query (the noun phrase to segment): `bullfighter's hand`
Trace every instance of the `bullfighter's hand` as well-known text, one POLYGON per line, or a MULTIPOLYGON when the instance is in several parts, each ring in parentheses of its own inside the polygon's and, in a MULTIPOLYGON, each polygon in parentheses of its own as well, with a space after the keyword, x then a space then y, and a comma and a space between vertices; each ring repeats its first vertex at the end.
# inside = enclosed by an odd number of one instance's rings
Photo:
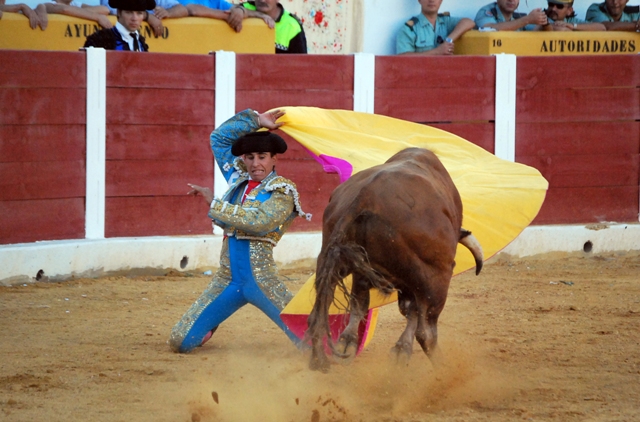
POLYGON ((277 120, 281 117, 285 115, 285 111, 278 109, 271 111, 267 112, 258 115, 258 119, 260 126, 268 129, 273 130, 277 129, 284 124, 282 122, 278 123, 277 120))
POLYGON ((202 195, 206 203, 210 205, 213 199, 213 195, 212 191, 208 188, 192 184, 187 184, 191 189, 192 190, 188 192, 188 195, 198 196, 198 194, 202 195))

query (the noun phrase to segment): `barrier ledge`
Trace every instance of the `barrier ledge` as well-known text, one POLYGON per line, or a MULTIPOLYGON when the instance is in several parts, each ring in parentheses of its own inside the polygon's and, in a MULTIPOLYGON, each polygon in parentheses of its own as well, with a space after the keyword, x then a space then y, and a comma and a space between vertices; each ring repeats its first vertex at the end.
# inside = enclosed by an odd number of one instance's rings
MULTIPOLYGON (((155 37, 149 25, 145 22, 140 32, 146 39, 150 52, 192 54, 207 54, 212 51, 232 51, 237 53, 268 54, 275 54, 275 31, 271 29, 260 19, 245 19, 241 33, 237 33, 230 28, 226 22, 215 19, 187 17, 183 18, 163 20, 164 32, 161 37, 155 37)), ((28 18, 18 13, 4 13, 0 22, 0 49, 25 50, 78 51, 84 44, 86 37, 101 28, 96 22, 57 14, 48 15, 49 21, 47 29, 43 32, 40 28, 30 29, 28 18)), ((116 16, 108 16, 109 20, 115 25, 116 16)))
MULTIPOLYGON (((48 241, 0 246, 0 285, 10 285, 36 282, 36 276, 42 270, 40 281, 48 280, 53 281, 64 280, 73 277, 96 277, 115 273, 162 274, 168 270, 189 271, 217 267, 221 248, 222 236, 202 236, 151 237, 133 238, 114 238, 98 240, 78 240, 48 241)), ((613 252, 640 252, 640 224, 603 223, 586 225, 529 226, 514 241, 498 254, 519 258, 554 252, 579 253, 590 255, 613 252)), ((290 233, 283 237, 274 251, 274 258, 279 265, 295 264, 299 260, 317 259, 321 246, 321 232, 306 233, 290 233)))
POLYGON ((488 32, 475 30, 465 33, 455 44, 454 53, 461 55, 491 55, 504 53, 522 56, 560 56, 583 55, 637 54, 640 50, 640 33, 607 31, 599 32, 530 32, 492 31, 488 32))

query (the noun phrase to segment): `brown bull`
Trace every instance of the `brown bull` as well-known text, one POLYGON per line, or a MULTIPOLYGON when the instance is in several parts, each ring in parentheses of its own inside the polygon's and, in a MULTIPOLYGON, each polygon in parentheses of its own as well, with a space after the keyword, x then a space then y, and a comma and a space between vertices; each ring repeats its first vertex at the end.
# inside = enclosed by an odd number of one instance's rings
POLYGON ((330 336, 328 313, 337 286, 346 292, 343 280, 348 274, 353 274, 353 284, 347 311, 350 315, 348 324, 335 345, 329 341, 332 353, 346 360, 354 357, 358 345, 358 326, 368 312, 370 288, 376 288, 387 295, 397 290, 399 310, 407 319, 406 327, 392 351, 398 359, 411 357, 414 336, 432 362, 437 351, 437 320, 444 306, 455 263, 454 259, 458 241, 472 252, 476 262, 476 275, 481 271, 483 258, 481 247, 471 233, 461 228, 462 218, 462 203, 458 192, 449 174, 433 152, 419 148, 409 148, 397 153, 384 164, 359 172, 335 189, 323 216, 323 244, 317 263, 315 287, 317 296, 312 312, 309 316, 307 336, 312 342, 311 369, 328 372, 330 363, 324 351, 323 339, 330 336))

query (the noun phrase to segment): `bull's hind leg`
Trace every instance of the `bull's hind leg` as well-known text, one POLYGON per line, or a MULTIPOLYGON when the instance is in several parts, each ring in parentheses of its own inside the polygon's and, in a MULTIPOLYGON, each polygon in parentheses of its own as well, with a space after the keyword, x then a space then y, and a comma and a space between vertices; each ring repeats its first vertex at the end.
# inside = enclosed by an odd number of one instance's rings
POLYGON ((442 359, 440 350, 438 346, 437 321, 439 315, 430 315, 427 310, 426 315, 422 312, 419 316, 418 321, 418 326, 416 332, 416 339, 425 353, 429 358, 434 366, 439 364, 442 359))
POLYGON ((438 346, 438 337, 437 324, 439 316, 443 309, 445 304, 450 277, 442 276, 439 281, 435 278, 431 279, 430 287, 427 291, 427 296, 417 299, 418 317, 418 324, 416 332, 416 339, 425 353, 430 359, 433 365, 438 365, 442 360, 442 356, 438 346))
POLYGON ((407 320, 407 324, 404 331, 390 352, 398 364, 407 364, 411 356, 413 347, 413 341, 418 324, 418 315, 416 309, 414 297, 405 297, 400 291, 399 295, 398 304, 401 314, 405 316, 407 320))
POLYGON ((350 303, 350 312, 349 321, 347 326, 342 333, 339 338, 336 348, 339 354, 339 362, 343 364, 349 364, 356 355, 359 343, 359 330, 360 324, 368 313, 369 301, 369 290, 366 284, 362 284, 362 278, 354 274, 350 303))

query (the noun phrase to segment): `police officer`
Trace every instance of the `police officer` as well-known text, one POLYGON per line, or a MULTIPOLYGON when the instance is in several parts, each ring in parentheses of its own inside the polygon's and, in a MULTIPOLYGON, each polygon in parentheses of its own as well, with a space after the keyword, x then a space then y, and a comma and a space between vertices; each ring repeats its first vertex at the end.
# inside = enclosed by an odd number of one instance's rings
POLYGON ((155 0, 109 0, 109 6, 113 8, 117 9, 117 23, 112 29, 104 29, 88 36, 86 41, 84 47, 101 47, 109 50, 132 51, 139 51, 143 52, 148 51, 148 47, 143 36, 140 35, 139 30, 146 16, 148 10, 153 10, 156 6, 155 0))
POLYGON ((633 31, 640 32, 640 6, 627 6, 628 0, 606 0, 602 3, 594 3, 588 8, 585 19, 589 22, 601 22, 608 30, 623 31, 633 31))
POLYGON ((413 17, 400 29, 396 39, 396 53, 406 55, 451 55, 454 51, 454 41, 468 31, 474 28, 476 24, 469 18, 455 18, 446 13, 440 14, 438 13, 442 0, 418 0, 421 6, 421 14, 413 17))
POLYGON ((539 29, 542 26, 547 24, 547 17, 543 11, 539 8, 534 9, 528 14, 520 13, 516 12, 519 5, 519 0, 497 0, 496 2, 488 4, 480 9, 476 15, 475 22, 478 28, 493 28, 500 31, 521 31, 526 30, 530 31, 539 29))
POLYGON ((307 54, 307 48, 306 37, 301 23, 296 16, 285 10, 283 6, 276 0, 256 0, 247 2, 240 4, 248 11, 256 11, 271 17, 275 22, 275 53, 302 54, 307 54))
POLYGON ((545 10, 549 24, 542 27, 547 31, 604 31, 607 29, 600 23, 586 23, 586 21, 577 18, 573 8, 573 0, 548 0, 548 6, 545 10))

